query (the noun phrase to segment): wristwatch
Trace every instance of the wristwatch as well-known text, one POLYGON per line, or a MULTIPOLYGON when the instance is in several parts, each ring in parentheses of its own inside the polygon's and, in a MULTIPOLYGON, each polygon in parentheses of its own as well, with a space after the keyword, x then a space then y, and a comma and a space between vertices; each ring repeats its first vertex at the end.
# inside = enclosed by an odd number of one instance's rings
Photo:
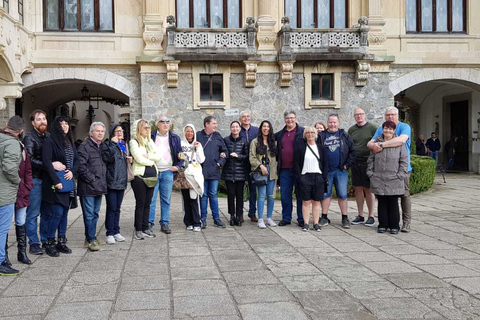
POLYGON ((382 149, 383 147, 383 143, 380 143, 379 145, 382 149))

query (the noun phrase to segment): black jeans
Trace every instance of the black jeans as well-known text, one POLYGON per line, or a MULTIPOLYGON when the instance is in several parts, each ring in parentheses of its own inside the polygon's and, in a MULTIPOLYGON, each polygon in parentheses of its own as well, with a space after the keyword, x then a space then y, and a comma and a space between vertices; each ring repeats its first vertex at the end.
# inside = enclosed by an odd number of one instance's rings
POLYGON ((196 226, 201 227, 200 202, 200 198, 198 195, 195 199, 191 199, 190 194, 190 189, 182 189, 181 191, 183 199, 184 211, 184 222, 186 226, 196 226))
POLYGON ((131 182, 131 186, 133 190, 136 202, 135 205, 135 214, 134 225, 136 231, 147 231, 149 224, 149 215, 151 202, 154 190, 154 188, 148 188, 141 178, 136 175, 131 182))
POLYGON ((107 236, 112 236, 116 234, 120 233, 120 228, 119 223, 121 206, 123 201, 124 195, 124 190, 120 190, 108 189, 106 196, 106 208, 105 227, 107 236))
POLYGON ((228 200, 228 213, 234 218, 240 219, 243 215, 243 192, 245 181, 226 181, 227 192, 228 200))
POLYGON ((399 229, 399 219, 400 221, 398 201, 399 196, 396 195, 386 196, 377 195, 378 203, 378 217, 379 223, 378 227, 381 228, 399 229))

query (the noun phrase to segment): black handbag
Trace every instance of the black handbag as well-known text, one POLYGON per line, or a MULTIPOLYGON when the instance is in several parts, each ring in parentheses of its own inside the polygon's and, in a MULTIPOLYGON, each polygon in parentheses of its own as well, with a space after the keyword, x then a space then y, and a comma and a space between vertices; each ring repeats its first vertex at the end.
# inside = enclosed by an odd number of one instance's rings
POLYGON ((255 187, 263 186, 267 185, 268 175, 263 175, 260 169, 258 169, 256 170, 251 172, 250 175, 252 185, 257 186, 255 187))
POLYGON ((62 189, 60 190, 56 190, 56 192, 63 193, 68 193, 74 190, 75 188, 74 182, 73 178, 69 180, 65 179, 64 175, 67 173, 64 171, 56 171, 56 174, 59 179, 61 184, 62 184, 62 189))

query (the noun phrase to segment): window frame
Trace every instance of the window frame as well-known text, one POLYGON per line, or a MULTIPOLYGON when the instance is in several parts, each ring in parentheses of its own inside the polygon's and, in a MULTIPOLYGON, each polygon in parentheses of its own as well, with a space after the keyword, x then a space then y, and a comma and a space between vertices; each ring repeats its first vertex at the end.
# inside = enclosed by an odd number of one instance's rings
MULTIPOLYGON (((301 27, 302 5, 301 7, 302 0, 296 0, 297 4, 297 14, 296 18, 297 24, 296 28, 303 29, 311 29, 309 28, 305 28, 301 27)), ((335 0, 330 0, 330 29, 335 29, 335 17, 334 10, 335 0)), ((314 28, 317 29, 318 27, 318 0, 313 0, 314 4, 313 8, 314 14, 314 28)), ((345 28, 348 28, 349 14, 349 0, 345 0, 345 28)), ((286 8, 286 0, 284 0, 284 8, 286 8)), ((285 13, 284 11, 284 15, 286 15, 285 13)))
MULTIPOLYGON (((463 8, 463 31, 452 31, 453 23, 453 0, 447 0, 447 31, 436 31, 437 22, 436 5, 437 0, 432 0, 432 31, 422 31, 422 0, 415 0, 416 8, 416 31, 406 31, 407 34, 462 34, 466 34, 467 20, 467 10, 466 12, 467 0, 462 0, 463 8)), ((406 15, 405 18, 406 21, 406 15)), ((406 28, 406 22, 405 25, 406 28)))
POLYGON ((18 0, 18 6, 19 22, 23 25, 24 23, 24 0, 18 0))
POLYGON ((318 98, 314 98, 313 95, 313 90, 311 93, 311 100, 314 101, 322 100, 331 101, 335 100, 334 90, 335 86, 335 78, 333 73, 312 73, 311 76, 311 86, 313 83, 314 77, 319 76, 319 93, 320 97, 318 98), (330 99, 322 97, 322 84, 323 76, 329 76, 331 84, 330 85, 330 99))
POLYGON ((94 30, 81 30, 81 0, 77 0, 77 30, 65 30, 65 16, 64 12, 65 6, 65 0, 58 0, 58 10, 59 28, 54 30, 52 29, 47 29, 47 0, 43 0, 43 32, 90 32, 111 33, 115 33, 115 0, 111 0, 112 2, 112 30, 100 30, 100 0, 94 0, 94 30))
POLYGON ((3 0, 3 7, 7 13, 9 13, 9 9, 10 5, 9 0, 3 0))
MULTIPOLYGON (((195 28, 194 23, 194 0, 189 0, 189 28, 195 28)), ((223 0, 223 28, 228 28, 228 0, 223 0)), ((210 7, 210 0, 206 0, 206 16, 207 26, 205 29, 211 28, 210 7)), ((243 0, 239 0, 239 28, 242 28, 242 8, 243 8, 242 4, 243 0)), ((178 17, 177 7, 178 9, 177 1, 175 0, 175 16, 178 17)))
POLYGON ((200 101, 204 102, 213 101, 222 101, 224 100, 223 93, 224 82, 223 79, 223 74, 220 73, 214 74, 201 73, 199 76, 200 76, 200 86, 201 88, 202 80, 202 76, 209 76, 209 94, 210 98, 208 99, 202 99, 200 93, 200 101), (213 99, 213 77, 215 76, 219 76, 221 80, 221 91, 222 95, 221 95, 220 99, 213 99))

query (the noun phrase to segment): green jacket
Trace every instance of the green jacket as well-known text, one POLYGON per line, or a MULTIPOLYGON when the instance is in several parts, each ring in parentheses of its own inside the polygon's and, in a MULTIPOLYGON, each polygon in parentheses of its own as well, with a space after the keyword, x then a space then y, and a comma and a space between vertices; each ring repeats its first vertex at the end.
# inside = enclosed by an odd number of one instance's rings
POLYGON ((0 129, 0 206, 3 206, 15 203, 17 196, 18 188, 21 180, 18 172, 21 159, 21 147, 18 139, 9 133, 0 129))

